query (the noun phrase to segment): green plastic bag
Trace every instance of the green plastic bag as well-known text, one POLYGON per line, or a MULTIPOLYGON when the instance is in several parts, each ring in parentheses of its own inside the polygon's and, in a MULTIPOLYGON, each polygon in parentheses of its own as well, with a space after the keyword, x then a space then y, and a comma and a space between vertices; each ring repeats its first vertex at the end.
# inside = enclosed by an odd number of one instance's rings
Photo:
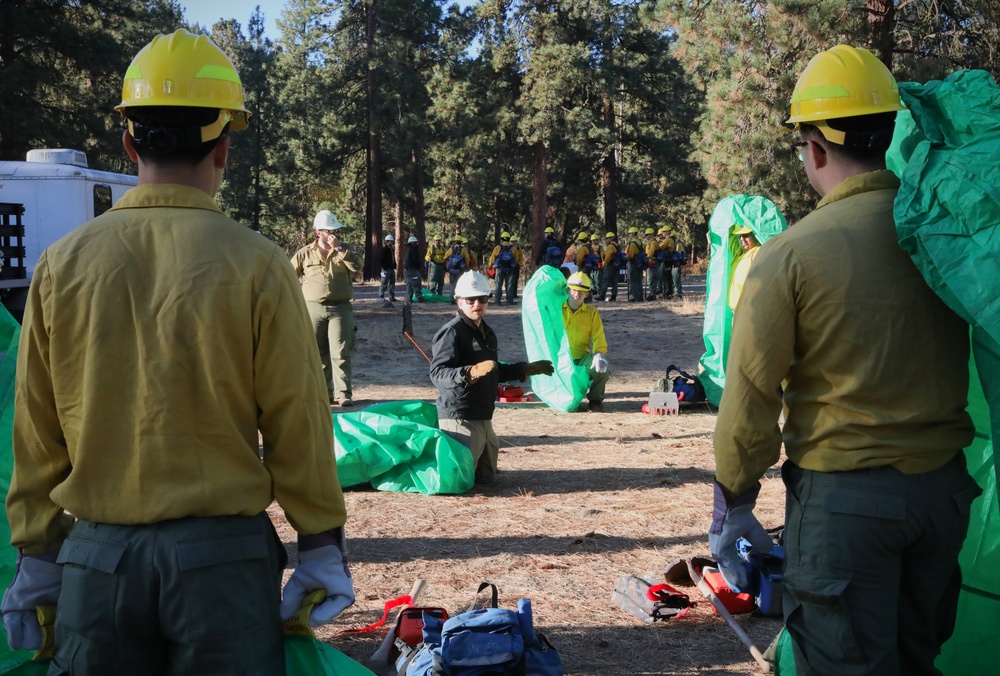
POLYGON ((725 382, 725 371, 732 325, 732 313, 728 303, 730 283, 736 264, 743 251, 735 231, 742 226, 750 227, 761 245, 787 228, 787 220, 771 201, 763 197, 740 194, 727 197, 720 201, 712 214, 709 225, 710 262, 706 279, 706 294, 703 335, 706 350, 700 361, 700 378, 709 401, 718 407, 725 382))
POLYGON ((586 368, 576 365, 572 358, 562 316, 562 308, 568 296, 565 276, 559 269, 546 265, 536 270, 525 286, 522 304, 522 324, 528 361, 549 360, 554 364, 553 376, 531 376, 531 390, 549 406, 562 412, 575 411, 588 391, 589 379, 586 368))
POLYGON ((422 288, 421 291, 421 296, 424 302, 441 303, 450 303, 451 300, 450 296, 439 295, 431 293, 428 289, 422 288))
POLYGON ((335 648, 312 637, 297 635, 284 637, 286 676, 375 676, 373 672, 345 655, 335 648))
POLYGON ((390 492, 417 492, 425 494, 459 494, 467 492, 474 485, 475 469, 471 453, 467 448, 438 429, 437 411, 434 404, 421 401, 404 401, 379 404, 357 412, 333 414, 333 421, 338 477, 342 486, 347 487, 367 482, 379 490, 390 492))
POLYGON ((1000 166, 995 159, 1000 151, 1000 88, 985 71, 960 71, 939 82, 900 84, 900 95, 907 109, 898 113, 893 143, 887 155, 887 166, 901 177, 901 185, 894 209, 900 246, 907 251, 929 285, 949 306, 972 325, 973 365, 970 369, 969 411, 976 426, 976 439, 965 452, 970 472, 983 489, 983 495, 973 503, 967 537, 959 559, 964 576, 955 630, 935 665, 948 676, 992 672, 995 667, 994 645, 1000 633, 1000 529, 1000 514, 997 496, 997 469, 990 431, 1000 427, 1000 294, 997 290, 1000 268, 1000 166))

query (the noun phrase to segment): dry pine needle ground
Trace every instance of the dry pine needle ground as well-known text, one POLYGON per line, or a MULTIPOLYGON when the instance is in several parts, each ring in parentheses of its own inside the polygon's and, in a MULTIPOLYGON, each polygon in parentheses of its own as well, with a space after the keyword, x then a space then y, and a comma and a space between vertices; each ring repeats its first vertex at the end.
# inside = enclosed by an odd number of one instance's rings
MULTIPOLYGON (((712 505, 714 412, 697 405, 674 417, 651 417, 640 412, 651 388, 670 363, 694 372, 704 348, 701 336, 703 296, 689 296, 684 302, 599 303, 608 339, 612 374, 604 414, 557 412, 540 403, 499 405, 493 421, 501 442, 499 482, 457 497, 383 493, 365 487, 347 489, 349 551, 358 602, 318 635, 363 664, 376 651, 384 632, 331 639, 341 629, 364 626, 380 618, 384 601, 406 593, 418 577, 428 581, 419 603, 444 607, 452 614, 467 608, 480 581, 491 581, 498 585, 502 607, 515 608, 518 597, 532 598, 536 627, 547 635, 563 657, 567 674, 758 674, 747 650, 694 587, 681 588, 699 605, 684 618, 646 626, 609 602, 615 578, 625 575, 661 575, 665 565, 677 558, 708 554, 707 535, 712 505)), ((355 400, 360 406, 402 399, 435 399, 425 358, 402 334, 401 304, 385 309, 361 288, 355 304, 359 341, 353 360, 355 400)), ((525 358, 519 308, 491 307, 485 319, 498 333, 501 359, 514 362, 525 358)), ((454 305, 424 304, 413 306, 414 339, 429 356, 434 331, 454 314, 454 305)), ((765 528, 782 525, 783 487, 774 469, 765 480, 757 512, 765 528)), ((761 651, 780 630, 780 620, 740 616, 739 621, 761 651)), ((276 504, 270 512, 294 562, 295 536, 276 504)))

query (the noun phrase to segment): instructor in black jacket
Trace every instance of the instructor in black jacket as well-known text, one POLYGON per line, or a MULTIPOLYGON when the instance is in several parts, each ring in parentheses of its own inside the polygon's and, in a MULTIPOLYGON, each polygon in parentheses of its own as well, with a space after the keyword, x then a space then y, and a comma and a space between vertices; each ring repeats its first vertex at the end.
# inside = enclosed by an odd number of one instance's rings
POLYGON ((550 361, 524 362, 509 364, 498 361, 497 336, 483 319, 487 309, 490 291, 487 277, 476 271, 467 271, 455 284, 458 314, 440 329, 434 337, 430 375, 432 381, 439 391, 437 402, 440 429, 470 449, 476 466, 475 479, 477 484, 492 483, 496 478, 499 443, 492 424, 498 383, 514 380, 523 381, 533 375, 551 375, 554 367, 550 361))

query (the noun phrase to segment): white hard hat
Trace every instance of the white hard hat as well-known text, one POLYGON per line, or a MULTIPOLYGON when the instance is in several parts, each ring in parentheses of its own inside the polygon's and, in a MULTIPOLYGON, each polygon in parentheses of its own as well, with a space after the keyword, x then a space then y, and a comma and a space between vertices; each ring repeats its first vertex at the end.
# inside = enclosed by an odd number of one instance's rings
POLYGON ((316 215, 314 219, 313 226, 313 230, 337 230, 343 227, 343 226, 332 212, 328 210, 321 210, 316 215))
POLYGON ((476 297, 489 296, 490 292, 489 282, 486 276, 476 270, 471 270, 466 272, 460 277, 455 286, 454 295, 458 298, 471 298, 476 297))
POLYGON ((408 238, 407 243, 418 243, 418 239, 414 236, 413 237, 412 235, 408 238))
POLYGON ((387 234, 384 239, 389 242, 394 242, 394 236, 391 234, 387 234))

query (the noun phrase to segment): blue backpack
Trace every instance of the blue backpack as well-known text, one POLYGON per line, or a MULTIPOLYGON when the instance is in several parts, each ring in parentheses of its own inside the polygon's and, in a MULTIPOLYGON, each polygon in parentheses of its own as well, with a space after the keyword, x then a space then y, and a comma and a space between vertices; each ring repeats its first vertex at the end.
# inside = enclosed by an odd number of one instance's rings
POLYGON ((632 262, 634 267, 639 268, 644 268, 648 267, 648 256, 644 250, 640 250, 638 254, 634 257, 632 262))
POLYGON ((541 676, 563 676, 564 669, 560 656, 544 636, 534 631, 530 599, 519 599, 517 612, 496 607, 497 593, 495 585, 483 582, 479 589, 492 588, 492 607, 465 612, 443 621, 427 613, 423 617, 423 642, 399 672, 400 676, 482 676, 501 674, 541 676))
POLYGON ((544 254, 543 263, 555 267, 560 267, 563 262, 563 250, 559 245, 550 244, 546 249, 544 254))
POLYGON ((590 253, 584 256, 583 267, 585 273, 592 273, 600 268, 600 257, 595 253, 590 253))
POLYGON ((453 246, 452 249, 453 253, 449 257, 446 262, 446 269, 453 274, 460 274, 466 269, 466 262, 461 250, 461 246, 453 246))
POLYGON ((688 255, 686 250, 678 250, 674 249, 676 250, 672 253, 672 261, 673 265, 679 267, 687 264, 688 260, 688 255))
POLYGON ((511 245, 501 245, 501 250, 495 262, 495 267, 497 270, 507 272, 512 270, 516 262, 511 245))
POLYGON ((627 255, 625 251, 619 248, 613 255, 613 263, 615 268, 619 269, 625 265, 627 261, 627 255))

